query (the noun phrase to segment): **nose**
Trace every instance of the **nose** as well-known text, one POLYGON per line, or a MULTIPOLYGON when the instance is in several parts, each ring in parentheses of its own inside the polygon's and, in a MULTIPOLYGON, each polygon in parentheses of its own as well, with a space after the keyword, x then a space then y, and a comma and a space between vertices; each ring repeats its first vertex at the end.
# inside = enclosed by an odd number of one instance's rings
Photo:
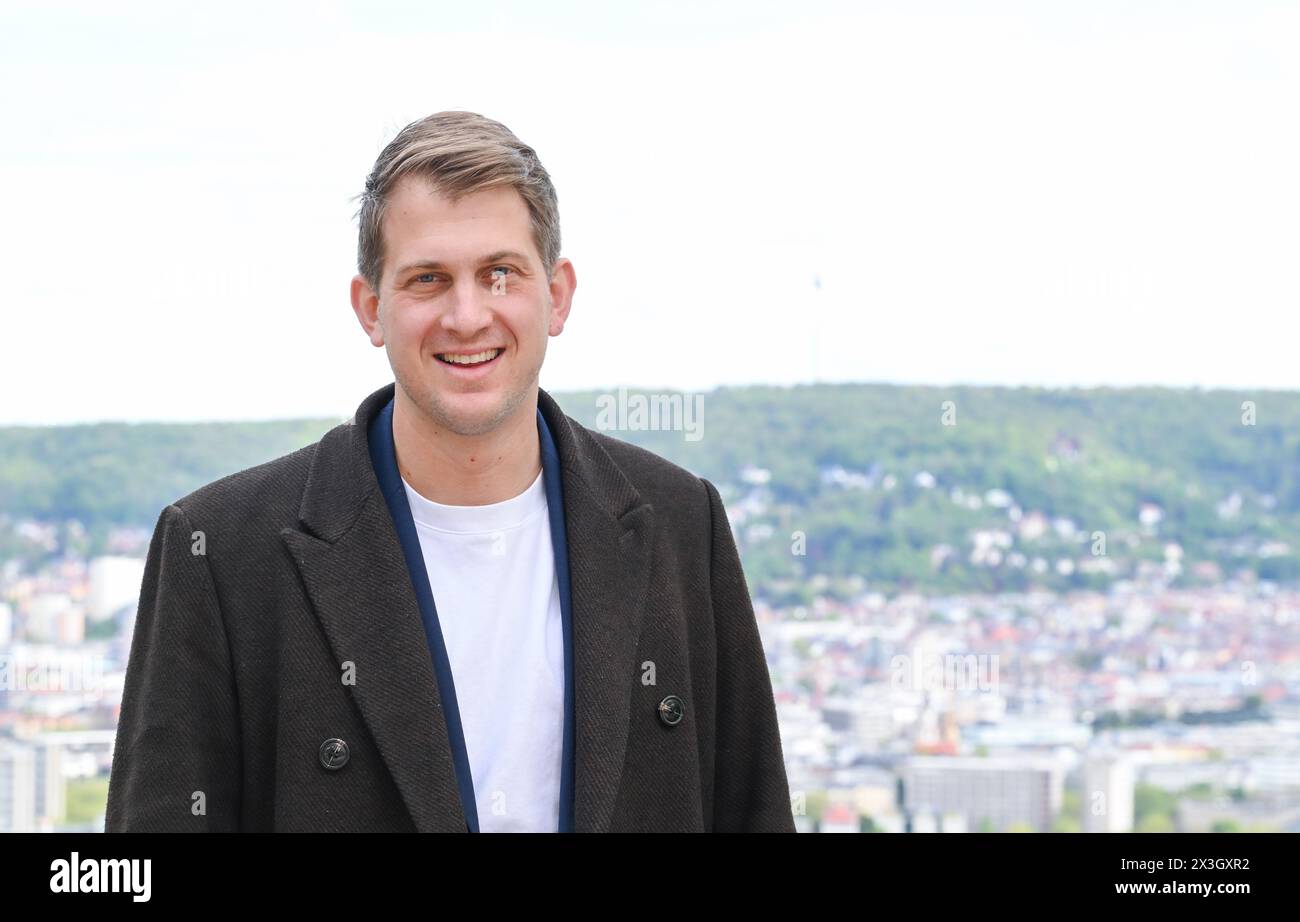
POLYGON ((452 292, 445 311, 440 318, 440 324, 443 329, 466 339, 471 339, 492 324, 493 314, 488 303, 488 296, 474 284, 473 280, 458 282, 452 292))

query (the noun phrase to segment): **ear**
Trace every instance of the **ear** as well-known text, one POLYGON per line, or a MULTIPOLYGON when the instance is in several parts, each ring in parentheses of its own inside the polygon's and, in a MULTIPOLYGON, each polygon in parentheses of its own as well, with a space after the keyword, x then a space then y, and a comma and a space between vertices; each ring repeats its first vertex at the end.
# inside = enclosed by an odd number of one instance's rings
POLYGON ((373 345, 380 348, 384 345, 384 333, 379 318, 379 298, 364 277, 358 274, 351 280, 351 300, 354 312, 373 345))
POLYGON ((548 333, 551 336, 557 336, 562 332, 571 308, 573 296, 576 286, 576 275, 572 262, 562 257, 557 262, 550 281, 551 304, 548 333))

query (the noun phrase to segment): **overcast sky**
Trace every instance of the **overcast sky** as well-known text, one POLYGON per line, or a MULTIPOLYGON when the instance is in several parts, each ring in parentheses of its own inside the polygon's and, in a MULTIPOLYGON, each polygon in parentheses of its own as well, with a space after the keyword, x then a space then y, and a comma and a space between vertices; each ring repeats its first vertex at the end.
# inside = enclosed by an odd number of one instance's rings
POLYGON ((0 423, 348 416, 369 392, 393 379, 383 350, 369 345, 349 306, 348 283, 355 270, 355 196, 381 147, 405 124, 438 109, 471 109, 503 122, 539 151, 559 190, 564 254, 574 261, 579 282, 567 330, 551 342, 541 384, 551 390, 629 385, 697 390, 724 384, 823 381, 1300 388, 1300 53, 1300 9, 1292 2, 815 3, 570 4, 566 3, 212 3, 201 13, 173 3, 24 3, 0 2, 0 182, 6 202, 0 237, 6 291, 0 353, 0 423))

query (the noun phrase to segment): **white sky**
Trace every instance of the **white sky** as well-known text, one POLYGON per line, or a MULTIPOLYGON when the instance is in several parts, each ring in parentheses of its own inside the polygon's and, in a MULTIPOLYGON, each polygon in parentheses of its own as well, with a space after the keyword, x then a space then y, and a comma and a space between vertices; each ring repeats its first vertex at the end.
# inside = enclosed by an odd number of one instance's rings
POLYGON ((502 121, 539 151, 559 190, 564 248, 580 280, 567 331, 551 342, 541 385, 552 390, 625 385, 701 389, 724 384, 824 381, 1300 388, 1300 9, 1292 2, 792 3, 571 4, 567 3, 212 3, 201 13, 173 3, 2 3, 0 16, 0 188, 7 200, 0 235, 5 285, 0 361, 0 423, 348 416, 368 392, 393 379, 383 351, 370 346, 351 312, 347 286, 355 268, 355 196, 380 148, 406 123, 440 109, 470 109, 502 121))

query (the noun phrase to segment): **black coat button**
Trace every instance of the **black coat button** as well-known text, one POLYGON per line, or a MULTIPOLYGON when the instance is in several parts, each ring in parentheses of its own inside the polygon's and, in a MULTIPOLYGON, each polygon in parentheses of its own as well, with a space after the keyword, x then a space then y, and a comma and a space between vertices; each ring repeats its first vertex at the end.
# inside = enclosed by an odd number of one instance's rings
POLYGON ((337 738, 332 738, 323 742, 319 750, 319 761, 326 769, 333 770, 341 769, 349 761, 349 748, 346 742, 337 738))
POLYGON ((660 702, 657 709, 661 721, 668 726, 674 726, 680 722, 684 715, 684 702, 677 695, 669 695, 660 702))

